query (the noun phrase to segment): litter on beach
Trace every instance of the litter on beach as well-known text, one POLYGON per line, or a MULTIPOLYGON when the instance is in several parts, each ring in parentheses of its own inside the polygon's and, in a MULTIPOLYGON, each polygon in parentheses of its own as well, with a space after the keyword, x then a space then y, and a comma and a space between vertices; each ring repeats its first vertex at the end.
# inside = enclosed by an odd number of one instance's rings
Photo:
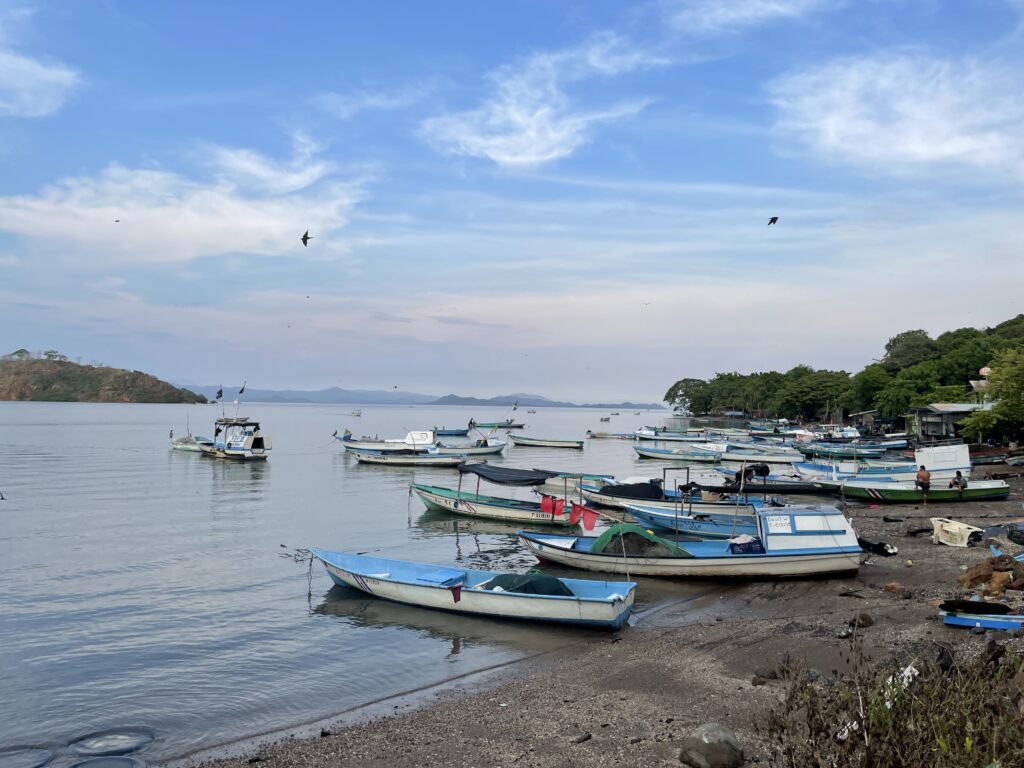
POLYGON ((932 542, 936 544, 943 544, 954 547, 967 547, 970 536, 974 532, 981 533, 982 529, 949 519, 948 518, 929 518, 933 526, 932 542))

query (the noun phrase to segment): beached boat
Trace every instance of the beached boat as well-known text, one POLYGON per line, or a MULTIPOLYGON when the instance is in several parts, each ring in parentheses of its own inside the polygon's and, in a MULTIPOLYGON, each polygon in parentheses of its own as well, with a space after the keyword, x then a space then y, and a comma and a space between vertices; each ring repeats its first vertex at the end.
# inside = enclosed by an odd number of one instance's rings
POLYGON ((449 428, 443 427, 439 428, 435 426, 433 430, 434 435, 440 437, 464 437, 468 435, 470 429, 469 427, 463 428, 449 428))
POLYGON ((859 567, 861 551, 856 534, 846 517, 834 507, 809 506, 762 510, 757 513, 758 537, 740 537, 742 541, 714 540, 678 543, 661 538, 635 525, 614 525, 595 538, 520 531, 519 540, 540 560, 593 571, 669 577, 721 577, 766 578, 802 576, 856 571, 859 567))
MULTIPOLYGON (((878 481, 860 479, 832 480, 819 479, 814 482, 823 488, 833 490, 850 499, 860 499, 888 503, 921 503, 925 501, 925 493, 912 482, 884 480, 878 481)), ((1001 480, 989 480, 979 481, 971 480, 966 489, 950 488, 933 483, 927 494, 927 502, 953 502, 1003 499, 1009 496, 1010 490, 1008 484, 1001 480)))
POLYGON ((262 434, 259 423, 244 417, 226 417, 215 420, 214 440, 209 445, 201 443, 199 445, 202 455, 213 458, 221 458, 239 461, 261 461, 267 459, 272 446, 270 438, 262 434))
POLYGON ((470 424, 471 428, 484 429, 521 429, 525 428, 525 424, 515 422, 511 419, 500 422, 477 422, 471 419, 470 424))
POLYGON ((633 447, 639 457, 675 461, 717 462, 720 458, 721 452, 702 447, 698 444, 673 448, 655 448, 642 445, 637 445, 633 447))
POLYGON ((728 539, 743 535, 757 536, 756 515, 748 510, 746 506, 739 507, 740 513, 730 514, 725 511, 714 513, 685 514, 685 510, 670 510, 640 505, 625 505, 625 509, 634 520, 638 523, 664 535, 670 533, 678 537, 698 539, 728 539))
POLYGON ((462 569, 311 548, 310 553, 322 562, 334 584, 350 587, 384 599, 418 606, 496 618, 561 622, 617 628, 625 623, 632 609, 636 584, 631 582, 562 579, 542 574, 516 574, 462 569))
POLYGON ((577 449, 583 449, 584 445, 584 441, 580 440, 566 440, 530 437, 523 435, 511 435, 510 433, 509 438, 514 445, 523 446, 577 449))
POLYGON ((363 463, 399 466, 457 466, 464 462, 464 455, 446 455, 437 453, 436 450, 392 450, 384 451, 352 448, 348 447, 347 452, 354 456, 358 462, 363 463))
POLYGON ((967 446, 963 444, 920 448, 914 452, 914 461, 884 461, 867 459, 862 461, 798 462, 793 465, 794 470, 802 477, 809 480, 823 479, 834 480, 853 479, 905 481, 913 481, 920 466, 926 466, 931 473, 933 483, 951 480, 959 470, 964 477, 970 477, 971 465, 967 446))

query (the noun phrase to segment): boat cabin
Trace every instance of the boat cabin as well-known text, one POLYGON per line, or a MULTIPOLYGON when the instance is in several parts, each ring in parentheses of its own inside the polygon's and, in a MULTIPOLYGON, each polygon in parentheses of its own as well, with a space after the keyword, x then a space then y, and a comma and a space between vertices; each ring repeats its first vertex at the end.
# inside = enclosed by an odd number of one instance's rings
POLYGON ((215 420, 215 429, 214 440, 217 447, 228 450, 259 451, 271 450, 271 439, 262 435, 260 431, 260 424, 245 417, 226 417, 215 420))

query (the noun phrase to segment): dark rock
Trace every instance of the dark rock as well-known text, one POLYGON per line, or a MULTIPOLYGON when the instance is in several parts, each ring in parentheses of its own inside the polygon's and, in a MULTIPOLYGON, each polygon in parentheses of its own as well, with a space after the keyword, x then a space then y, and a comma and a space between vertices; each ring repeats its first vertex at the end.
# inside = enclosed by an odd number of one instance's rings
POLYGON ((1014 581, 1024 579, 1024 562, 1014 561, 1014 564, 1012 568, 1012 575, 1014 581))
POLYGON ((331 731, 327 729, 321 729, 320 733, 320 737, 322 738, 326 738, 332 735, 331 731))
POLYGON ((642 737, 636 736, 638 737, 632 737, 629 741, 630 744, 636 744, 641 742, 642 741, 642 737))
POLYGON ((873 618, 867 612, 859 612, 854 618, 850 620, 849 624, 852 626, 858 626, 864 628, 873 626, 874 622, 873 618))
POLYGON ((883 591, 894 594, 900 594, 906 592, 906 587, 898 582, 889 582, 884 586, 883 591))
POLYGON ((813 682, 819 679, 822 675, 818 671, 813 669, 809 669, 806 673, 806 677, 809 681, 813 682))
POLYGON ((679 759, 685 765, 695 768, 739 768, 744 763, 744 753, 734 733, 726 727, 717 723, 707 723, 694 730, 682 743, 679 759))
POLYGON ((754 675, 751 681, 751 685, 756 687, 765 685, 767 680, 759 675, 754 675))
POLYGON ((902 522, 905 520, 902 518, 886 515, 883 516, 883 521, 889 523, 895 523, 902 522))
POLYGON ((980 625, 977 625, 972 627, 970 631, 972 635, 973 634, 978 635, 984 635, 986 630, 980 625))
POLYGON ((1012 542, 1019 545, 1024 545, 1024 525, 1017 523, 1008 523, 1008 529, 1007 538, 1012 542))
POLYGON ((992 567, 993 571, 1002 572, 1012 572, 1016 561, 1014 559, 1010 554, 1003 554, 992 558, 992 567))
POLYGON ((965 588, 969 588, 988 581, 991 578, 994 571, 993 564, 993 558, 988 558, 976 563, 959 576, 957 580, 959 585, 965 588))
POLYGON ((266 759, 262 755, 257 754, 252 757, 248 759, 247 764, 253 764, 264 761, 266 759))
POLYGON ((592 735, 589 731, 572 739, 572 743, 577 744, 585 742, 591 739, 592 735))
POLYGON ((837 633, 837 637, 840 639, 844 639, 848 638, 852 636, 854 631, 852 626, 847 625, 841 628, 837 633))

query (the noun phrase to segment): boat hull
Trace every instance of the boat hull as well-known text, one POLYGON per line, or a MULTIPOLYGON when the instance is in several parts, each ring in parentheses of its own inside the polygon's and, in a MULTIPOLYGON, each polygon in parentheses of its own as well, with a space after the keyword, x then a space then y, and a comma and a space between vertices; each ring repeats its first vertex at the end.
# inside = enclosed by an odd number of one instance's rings
POLYGON ((736 504, 732 502, 682 502, 670 500, 642 499, 611 496, 582 488, 582 495, 587 501, 596 505, 626 510, 629 505, 650 507, 672 511, 678 509, 683 513, 726 513, 738 508, 741 514, 753 514, 755 507, 750 504, 736 504))
MULTIPOLYGON (((849 499, 856 499, 887 503, 924 503, 925 494, 919 489, 893 488, 884 488, 882 484, 867 487, 838 483, 830 483, 822 487, 833 488, 849 499)), ((952 502, 1006 499, 1010 491, 1008 487, 997 488, 969 487, 961 492, 955 489, 941 488, 932 488, 927 495, 928 502, 952 502)))
POLYGON ((734 555, 729 557, 709 558, 666 557, 660 558, 626 557, 577 551, 552 545, 543 540, 543 534, 520 533, 519 540, 540 560, 590 571, 659 577, 720 578, 726 577, 743 578, 762 578, 795 577, 857 571, 860 563, 860 552, 841 552, 806 555, 734 555))
POLYGON ((681 449, 658 449, 638 445, 633 447, 639 457, 672 461, 699 462, 716 463, 719 459, 721 454, 717 452, 681 449))
POLYGON ((355 457, 357 461, 361 463, 398 466, 447 466, 454 467, 464 462, 462 455, 449 456, 441 455, 403 455, 392 452, 384 452, 376 453, 349 448, 347 452, 355 457))
POLYGON ((414 584, 359 574, 322 560, 329 576, 335 584, 352 588, 391 601, 452 612, 494 618, 565 623, 614 628, 623 627, 632 609, 635 585, 622 583, 624 594, 615 599, 607 600, 554 596, 527 595, 509 592, 500 592, 463 586, 459 591, 457 601, 452 589, 446 586, 414 584))
POLYGON ((585 441, 567 440, 541 439, 522 436, 509 435, 509 439, 514 445, 521 446, 557 448, 570 449, 583 449, 585 441))
POLYGON ((570 526, 568 513, 556 516, 541 511, 539 502, 523 501, 462 492, 451 489, 417 484, 412 484, 411 488, 417 493, 427 508, 475 518, 560 526, 570 526))

